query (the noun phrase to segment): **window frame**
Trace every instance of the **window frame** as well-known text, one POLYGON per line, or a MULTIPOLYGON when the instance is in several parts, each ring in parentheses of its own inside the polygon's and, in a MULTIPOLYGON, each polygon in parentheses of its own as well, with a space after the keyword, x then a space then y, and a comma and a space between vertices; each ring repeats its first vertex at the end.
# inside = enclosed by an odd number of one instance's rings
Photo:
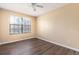
MULTIPOLYGON (((9 24, 9 33, 10 35, 15 35, 15 34, 24 34, 24 33, 31 33, 31 19, 26 17, 19 17, 20 21, 23 21, 18 23, 18 24, 11 24, 11 23, 9 24), (30 22, 30 24, 26 25, 23 24, 24 23, 24 21, 29 21, 30 22), (11 27, 12 25, 14 25, 14 31, 12 32, 12 28, 11 27), (16 30, 15 28, 17 26, 18 29, 17 31, 19 31, 17 33, 15 32, 16 30), (28 29, 27 28, 24 29, 23 27, 28 27, 28 29), (27 31, 24 31, 26 29, 27 31), (28 26, 29 26, 29 27, 28 26), (14 33, 13 33, 14 32, 14 33)), ((11 15, 10 17, 12 17, 12 16, 14 17, 13 19, 14 19, 14 21, 16 21, 17 19, 14 18, 19 16, 18 16, 11 15)), ((10 22, 11 22, 11 18, 10 18, 10 22)), ((14 22, 15 23, 15 22, 14 22)), ((27 23, 27 22, 26 23, 27 23)))

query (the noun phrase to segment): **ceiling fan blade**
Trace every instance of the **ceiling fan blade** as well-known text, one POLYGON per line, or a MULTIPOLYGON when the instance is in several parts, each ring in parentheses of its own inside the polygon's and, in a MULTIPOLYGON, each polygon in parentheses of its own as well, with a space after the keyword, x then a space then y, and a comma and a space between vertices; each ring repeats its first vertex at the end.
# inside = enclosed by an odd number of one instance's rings
POLYGON ((35 5, 38 7, 43 8, 43 6, 41 5, 35 5))
POLYGON ((32 6, 35 6, 36 4, 37 3, 32 3, 32 6))

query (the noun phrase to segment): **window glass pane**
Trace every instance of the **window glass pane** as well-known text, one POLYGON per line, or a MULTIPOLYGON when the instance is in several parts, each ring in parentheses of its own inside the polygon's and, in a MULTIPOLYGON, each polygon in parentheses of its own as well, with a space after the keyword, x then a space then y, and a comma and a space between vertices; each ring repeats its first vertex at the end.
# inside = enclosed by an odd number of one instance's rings
POLYGON ((23 32, 28 32, 27 27, 28 26, 23 26, 23 32))
POLYGON ((14 16, 10 16, 10 24, 15 24, 15 18, 14 20, 15 17, 14 16))
POLYGON ((27 20, 26 23, 27 21, 27 25, 31 25, 31 20, 27 20))
POLYGON ((15 33, 19 33, 19 26, 17 25, 15 25, 15 29, 14 27, 15 33))
POLYGON ((20 23, 22 26, 23 24, 23 18, 21 16, 20 23))
POLYGON ((23 25, 24 25, 28 24, 25 22, 27 21, 23 19, 23 25))
POLYGON ((31 25, 29 25, 28 30, 28 32, 31 32, 31 25))
POLYGON ((23 26, 19 25, 19 29, 18 27, 19 31, 20 34, 21 32, 21 27, 23 26))
POLYGON ((28 26, 30 21, 28 19, 27 21, 26 19, 26 23, 28 26))
POLYGON ((31 24, 31 20, 28 18, 23 18, 23 25, 30 25, 31 24))
POLYGON ((23 18, 23 25, 24 25, 28 24, 26 22, 26 20, 27 19, 23 18))
POLYGON ((30 25, 27 25, 23 26, 23 32, 30 32, 31 28, 30 25))
POLYGON ((21 18, 20 17, 16 17, 15 15, 15 24, 20 24, 21 22, 21 18))
POLYGON ((14 30, 15 26, 14 28, 14 25, 10 25, 10 34, 14 34, 15 31, 14 30))

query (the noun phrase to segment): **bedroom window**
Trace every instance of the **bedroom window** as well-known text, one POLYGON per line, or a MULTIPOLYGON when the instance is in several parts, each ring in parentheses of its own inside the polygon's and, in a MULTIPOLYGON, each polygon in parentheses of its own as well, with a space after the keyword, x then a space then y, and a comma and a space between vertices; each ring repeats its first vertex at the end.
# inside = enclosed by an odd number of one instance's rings
POLYGON ((27 33, 31 32, 31 20, 28 18, 15 16, 10 16, 10 31, 9 29, 10 34, 18 34, 27 33))

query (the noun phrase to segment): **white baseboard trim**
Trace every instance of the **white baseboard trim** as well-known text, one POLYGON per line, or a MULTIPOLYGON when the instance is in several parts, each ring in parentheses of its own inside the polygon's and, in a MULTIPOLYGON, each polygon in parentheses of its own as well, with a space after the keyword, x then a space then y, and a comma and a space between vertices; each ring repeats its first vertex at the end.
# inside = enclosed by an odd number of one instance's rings
POLYGON ((0 45, 11 43, 19 41, 25 40, 33 38, 36 38, 34 37, 30 37, 28 38, 17 40, 5 42, 0 43, 0 45))
POLYGON ((66 48, 71 49, 75 51, 79 52, 79 49, 73 48, 69 46, 58 43, 50 41, 46 39, 41 37, 36 37, 39 39, 41 39, 48 42, 61 46, 66 48))

